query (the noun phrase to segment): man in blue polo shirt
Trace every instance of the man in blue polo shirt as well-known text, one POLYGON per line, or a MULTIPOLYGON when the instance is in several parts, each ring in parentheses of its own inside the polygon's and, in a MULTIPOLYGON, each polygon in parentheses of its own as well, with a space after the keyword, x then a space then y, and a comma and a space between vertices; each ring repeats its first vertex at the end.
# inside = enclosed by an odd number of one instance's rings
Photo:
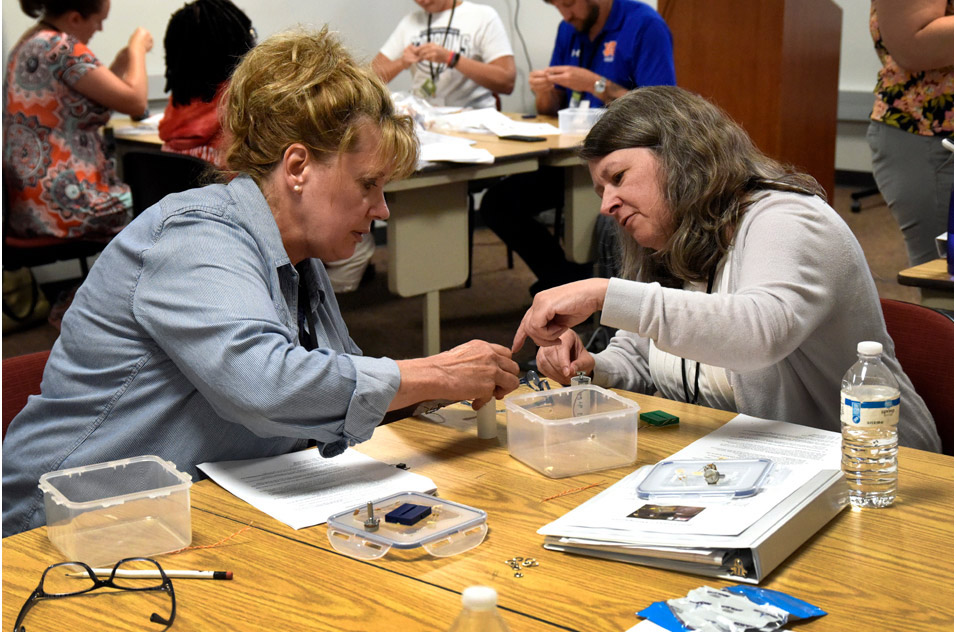
MULTIPOLYGON (((529 84, 534 93, 538 114, 555 115, 559 109, 576 106, 586 98, 592 107, 602 107, 634 88, 651 85, 676 85, 671 34, 665 22, 652 7, 636 0, 545 0, 558 9, 563 19, 559 27, 549 68, 529 73, 529 84)), ((544 169, 534 173, 508 177, 490 188, 483 198, 480 209, 485 223, 527 263, 539 280, 530 287, 531 294, 547 288, 591 276, 591 266, 573 264, 567 260, 558 240, 533 217, 544 210, 563 206, 563 169, 544 169)))

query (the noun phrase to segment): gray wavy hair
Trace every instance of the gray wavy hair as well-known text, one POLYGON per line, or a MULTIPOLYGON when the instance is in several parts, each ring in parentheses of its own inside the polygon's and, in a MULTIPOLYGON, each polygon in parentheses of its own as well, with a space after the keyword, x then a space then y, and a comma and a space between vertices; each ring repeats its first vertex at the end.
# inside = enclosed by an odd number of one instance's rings
POLYGON ((694 282, 705 281, 732 243, 736 227, 747 209, 768 190, 780 190, 827 198, 821 186, 810 176, 767 157, 757 149, 745 131, 720 109, 699 95, 675 86, 652 86, 633 90, 615 101, 591 129, 578 155, 586 161, 598 160, 618 150, 639 147, 649 148, 659 161, 660 186, 674 229, 665 246, 656 251, 641 247, 633 238, 618 227, 620 250, 620 275, 624 278, 659 282, 670 287, 680 287, 684 281, 694 282))

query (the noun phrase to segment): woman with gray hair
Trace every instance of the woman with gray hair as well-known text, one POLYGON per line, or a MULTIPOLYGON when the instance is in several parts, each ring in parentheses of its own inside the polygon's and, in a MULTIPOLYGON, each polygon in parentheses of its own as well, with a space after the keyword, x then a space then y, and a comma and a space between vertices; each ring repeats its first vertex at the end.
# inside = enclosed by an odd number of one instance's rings
POLYGON ((396 114, 386 88, 370 69, 358 65, 335 38, 325 31, 280 33, 249 51, 237 67, 223 99, 224 158, 229 182, 171 195, 145 211, 110 243, 77 293, 45 369, 40 395, 32 398, 10 426, 3 445, 3 536, 43 525, 42 496, 36 481, 45 472, 147 454, 157 455, 198 478, 198 463, 272 456, 316 445, 323 457, 332 457, 369 438, 386 414, 426 400, 473 400, 475 408, 516 388, 518 369, 506 347, 475 340, 428 358, 397 360, 365 357, 347 333, 323 263, 348 257, 374 220, 388 218, 383 189, 387 181, 410 174, 417 161, 417 142, 410 118, 396 114))
POLYGON ((595 383, 839 432, 839 390, 843 373, 856 361, 856 343, 868 339, 883 343, 885 361, 901 384, 900 445, 938 451, 941 444, 932 417, 899 365, 883 321, 877 292, 860 246, 846 224, 826 202, 822 190, 814 180, 761 154, 743 130, 719 109, 691 92, 670 85, 640 88, 613 103, 587 136, 580 154, 587 161, 604 214, 617 222, 621 247, 621 278, 584 280, 539 293, 518 328, 512 351, 517 351, 528 336, 541 346, 536 360, 542 373, 565 384, 578 372, 592 374, 595 383), (571 328, 601 310, 603 324, 619 329, 607 349, 591 355, 571 328))

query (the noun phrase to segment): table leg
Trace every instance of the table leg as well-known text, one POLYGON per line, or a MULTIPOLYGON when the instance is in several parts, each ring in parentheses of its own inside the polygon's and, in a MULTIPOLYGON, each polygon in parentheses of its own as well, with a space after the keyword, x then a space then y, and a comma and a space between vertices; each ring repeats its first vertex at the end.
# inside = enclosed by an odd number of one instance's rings
POLYGON ((577 263, 586 263, 594 261, 596 257, 594 236, 595 226, 600 209, 600 202, 593 190, 593 184, 588 169, 582 165, 566 167, 565 182, 564 235, 564 249, 568 258, 577 263))
POLYGON ((437 354, 441 351, 440 342, 440 292, 436 290, 428 292, 424 295, 423 310, 424 356, 429 356, 437 354))
POLYGON ((463 181, 389 192, 388 201, 391 214, 387 226, 389 291, 404 297, 424 295, 423 332, 425 354, 430 355, 440 351, 440 334, 439 291, 463 285, 468 275, 468 247, 467 182, 463 181))

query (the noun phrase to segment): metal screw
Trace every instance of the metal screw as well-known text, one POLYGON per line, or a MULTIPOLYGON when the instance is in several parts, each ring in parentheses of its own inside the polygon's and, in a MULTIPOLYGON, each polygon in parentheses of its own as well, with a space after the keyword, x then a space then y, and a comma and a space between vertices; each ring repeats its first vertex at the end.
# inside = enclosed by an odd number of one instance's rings
POLYGON ((515 578, 520 578, 524 576, 523 573, 519 572, 515 572, 514 575, 515 578))
POLYGON ((370 531, 376 531, 379 527, 380 520, 374 516, 373 504, 370 500, 367 504, 367 518, 364 523, 365 530, 370 531))

